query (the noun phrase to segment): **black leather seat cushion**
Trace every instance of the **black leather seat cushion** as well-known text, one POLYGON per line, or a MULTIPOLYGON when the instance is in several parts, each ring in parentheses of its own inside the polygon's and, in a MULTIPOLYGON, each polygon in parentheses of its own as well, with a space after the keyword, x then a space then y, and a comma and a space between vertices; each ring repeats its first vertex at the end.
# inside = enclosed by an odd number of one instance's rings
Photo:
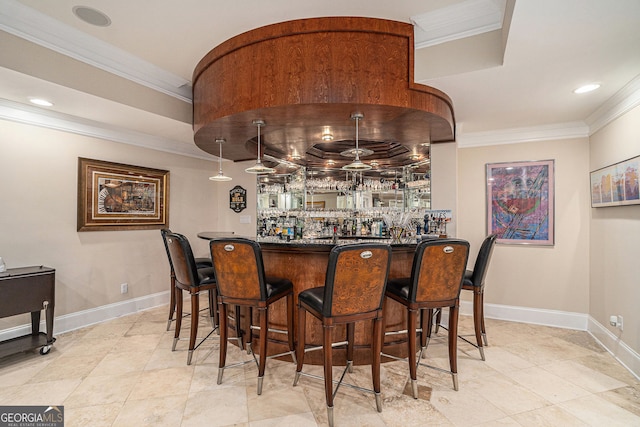
POLYGON ((298 295, 298 299, 306 304, 318 312, 322 312, 323 303, 324 299, 324 287, 315 287, 303 291, 298 295))
POLYGON ((462 286, 465 287, 470 287, 479 286, 479 284, 474 284, 472 280, 473 273, 474 272, 470 270, 466 270, 464 276, 462 286))
POLYGON ((266 284, 267 298, 292 289, 293 285, 291 281, 285 278, 273 277, 265 277, 266 284))
POLYGON ((388 279, 386 291, 393 294, 408 300, 409 295, 410 281, 411 280, 409 277, 403 278, 388 279))
POLYGON ((199 268, 213 267, 212 263, 211 259, 204 257, 202 258, 195 258, 196 267, 199 268))
POLYGON ((198 275, 199 285, 211 284, 216 282, 215 275, 215 269, 212 267, 209 267, 205 268, 199 268, 197 269, 198 275))

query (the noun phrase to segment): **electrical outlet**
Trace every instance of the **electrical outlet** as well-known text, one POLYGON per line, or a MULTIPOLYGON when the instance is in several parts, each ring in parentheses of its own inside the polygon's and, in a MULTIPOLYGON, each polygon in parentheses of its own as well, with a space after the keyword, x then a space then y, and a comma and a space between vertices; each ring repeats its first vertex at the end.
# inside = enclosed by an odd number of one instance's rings
POLYGON ((611 315, 609 321, 611 326, 619 328, 622 332, 623 328, 623 316, 621 315, 611 315))
POLYGON ((128 293, 128 283, 123 283, 120 285, 121 289, 121 294, 124 294, 128 293))

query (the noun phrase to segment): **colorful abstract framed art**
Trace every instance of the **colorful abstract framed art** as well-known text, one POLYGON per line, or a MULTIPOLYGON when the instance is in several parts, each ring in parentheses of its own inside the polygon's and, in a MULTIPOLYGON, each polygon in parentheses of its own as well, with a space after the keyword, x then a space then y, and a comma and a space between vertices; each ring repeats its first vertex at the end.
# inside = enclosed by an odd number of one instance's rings
POLYGON ((506 244, 524 244, 554 246, 554 160, 530 161, 486 164, 487 187, 487 234, 497 234, 497 243, 506 244))
POLYGON ((590 173, 591 203, 591 208, 640 204, 639 178, 640 166, 640 156, 634 157, 594 171, 590 173))

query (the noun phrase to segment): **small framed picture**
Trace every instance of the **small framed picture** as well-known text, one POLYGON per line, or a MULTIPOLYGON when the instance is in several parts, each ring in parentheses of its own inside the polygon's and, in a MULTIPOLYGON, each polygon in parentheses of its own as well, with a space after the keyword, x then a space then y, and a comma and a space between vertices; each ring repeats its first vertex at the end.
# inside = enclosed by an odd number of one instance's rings
POLYGON ((640 166, 640 156, 639 156, 590 172, 591 204, 591 208, 629 205, 640 204, 639 178, 640 166))

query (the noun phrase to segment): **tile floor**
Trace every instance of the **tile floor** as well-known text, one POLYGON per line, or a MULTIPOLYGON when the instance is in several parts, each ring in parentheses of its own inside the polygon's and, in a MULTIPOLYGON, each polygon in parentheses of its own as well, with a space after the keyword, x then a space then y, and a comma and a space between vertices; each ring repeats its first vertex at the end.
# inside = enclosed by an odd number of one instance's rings
MULTIPOLYGON (((179 342, 177 351, 171 352, 172 332, 166 332, 166 307, 161 307, 60 335, 49 356, 41 356, 36 352, 11 356, 0 360, 0 405, 64 405, 66 426, 249 426, 254 427, 327 425, 323 383, 303 376, 298 386, 292 387, 295 368, 291 363, 269 359, 262 396, 256 396, 257 370, 254 364, 226 370, 222 386, 217 384, 218 338, 206 342, 196 352, 192 366, 186 366, 186 341, 179 342)), ((421 398, 416 400, 403 393, 408 374, 405 362, 384 363, 382 369, 383 413, 376 412, 374 396, 342 386, 335 399, 335 426, 640 426, 640 381, 620 365, 585 332, 492 320, 487 319, 489 345, 486 349, 486 362, 481 361, 476 349, 459 340, 459 392, 452 390, 451 375, 422 367, 418 371, 421 398)), ((427 361, 445 369, 448 365, 445 334, 441 331, 430 343, 427 361)), ((370 388, 370 368, 357 366, 346 378, 353 383, 370 388)), ((251 357, 231 345, 227 363, 251 357)), ((460 333, 472 333, 471 317, 461 316, 460 333)), ((305 367, 305 371, 321 374, 321 367, 305 367)))

